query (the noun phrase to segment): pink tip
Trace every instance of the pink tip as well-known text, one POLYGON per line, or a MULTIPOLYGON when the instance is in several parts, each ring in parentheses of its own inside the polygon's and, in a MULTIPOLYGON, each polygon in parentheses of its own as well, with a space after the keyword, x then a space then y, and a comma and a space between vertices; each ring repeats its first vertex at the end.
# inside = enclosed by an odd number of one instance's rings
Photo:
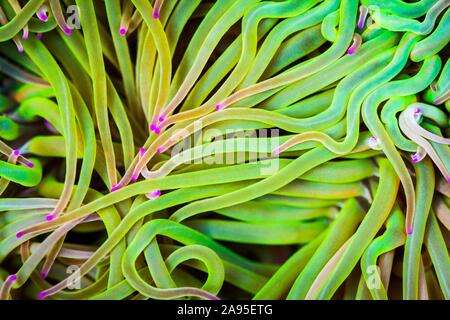
POLYGON ((20 155, 20 150, 16 149, 17 150, 13 150, 13 156, 14 156, 16 157, 20 155))
POLYGON ((159 10, 154 10, 153 13, 153 18, 155 19, 159 19, 160 15, 160 14, 159 10))
POLYGON ((127 29, 123 27, 121 27, 119 31, 120 35, 124 36, 125 34, 126 36, 127 30, 127 29))
POLYGON ((157 198, 161 196, 161 192, 160 190, 156 190, 152 192, 147 195, 150 200, 156 199, 157 198))
POLYGON ((141 157, 142 156, 145 154, 146 150, 145 148, 141 147, 139 151, 141 157))
POLYGON ((22 38, 24 41, 28 40, 29 33, 28 35, 28 33, 24 33, 22 37, 22 38))
POLYGON ((111 192, 114 192, 120 189, 121 189, 121 185, 117 184, 117 185, 112 187, 111 190, 111 192))
POLYGON ((439 105, 440 103, 439 99, 437 99, 434 101, 434 105, 439 105))
POLYGON ((49 221, 51 221, 55 219, 55 216, 53 214, 49 214, 46 216, 46 220, 49 221))
POLYGON ((280 151, 279 148, 277 148, 273 150, 272 153, 274 155, 279 155, 280 151))
POLYGON ((166 118, 165 116, 161 116, 158 118, 159 122, 164 122, 166 118))
POLYGON ((22 46, 18 46, 18 51, 21 55, 24 51, 24 48, 22 46))
POLYGON ((156 127, 157 128, 155 123, 151 123, 150 128, 151 131, 155 131, 156 127))
POLYGON ((355 49, 353 48, 349 48, 347 52, 349 55, 353 55, 355 53, 355 49))
POLYGON ((216 109, 217 111, 223 109, 224 106, 223 103, 220 103, 216 105, 216 109))
POLYGON ((418 161, 417 157, 416 156, 412 156, 411 159, 411 160, 413 163, 417 163, 418 161))
POLYGON ((447 179, 447 183, 450 183, 450 177, 447 177, 446 181, 447 179))
POLYGON ((162 153, 163 151, 161 147, 157 148, 157 153, 162 153))
POLYGON ((10 282, 14 282, 17 281, 17 277, 14 273, 13 275, 10 275, 8 279, 9 279, 10 282))
POLYGON ((24 233, 23 232, 20 232, 16 233, 16 238, 18 238, 18 239, 23 237, 24 233))
POLYGON ((45 292, 41 292, 37 295, 38 299, 43 299, 47 297, 47 294, 45 292))
POLYGON ((160 134, 161 133, 161 129, 158 127, 156 127, 154 131, 156 134, 160 134))
POLYGON ((73 31, 72 30, 71 28, 67 27, 66 27, 62 29, 64 33, 68 36, 71 36, 73 31))
POLYGON ((32 168, 34 168, 34 163, 33 162, 29 162, 25 165, 27 165, 27 167, 31 169, 32 168))
POLYGON ((412 235, 413 234, 413 230, 412 229, 408 229, 407 232, 408 235, 412 235))
POLYGON ((421 113, 421 109, 420 108, 416 108, 415 110, 415 114, 417 114, 421 113))
POLYGON ((40 272, 40 275, 41 279, 46 279, 48 275, 48 273, 46 272, 40 272))
POLYGON ((42 33, 38 33, 37 32, 36 37, 38 40, 42 40, 43 36, 43 34, 42 33))
POLYGON ((357 26, 359 30, 360 29, 363 29, 365 24, 365 21, 360 21, 357 26))
POLYGON ((132 175, 131 179, 134 183, 135 182, 138 180, 138 175, 132 175))
POLYGON ((45 12, 39 11, 38 10, 37 15, 38 17, 41 21, 46 22, 48 21, 48 16, 45 12))

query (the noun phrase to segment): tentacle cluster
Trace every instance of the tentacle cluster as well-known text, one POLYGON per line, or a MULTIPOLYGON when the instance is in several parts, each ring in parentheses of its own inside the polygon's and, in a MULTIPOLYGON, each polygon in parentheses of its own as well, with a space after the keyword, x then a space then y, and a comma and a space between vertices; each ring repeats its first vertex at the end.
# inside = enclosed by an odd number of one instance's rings
POLYGON ((185 297, 207 299, 450 299, 450 59, 450 0, 286 0, 280 1, 246 0, 119 0, 97 1, 83 0, 0 0, 0 299, 176 299, 185 297))

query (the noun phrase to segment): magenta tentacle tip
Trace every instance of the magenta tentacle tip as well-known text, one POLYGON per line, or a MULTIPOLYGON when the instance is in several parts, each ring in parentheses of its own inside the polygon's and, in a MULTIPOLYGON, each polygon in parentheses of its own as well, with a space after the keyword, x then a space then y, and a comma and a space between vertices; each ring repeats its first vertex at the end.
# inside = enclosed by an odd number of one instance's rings
POLYGON ((154 191, 150 192, 152 193, 147 194, 148 199, 153 200, 161 196, 161 192, 160 190, 156 190, 154 191))
POLYGON ((121 27, 119 31, 120 35, 125 36, 127 32, 127 29, 123 27, 121 27))
POLYGON ((39 293, 38 293, 37 297, 39 298, 37 299, 44 299, 48 296, 44 291, 39 293))
POLYGON ((156 127, 154 131, 156 134, 160 134, 161 133, 161 129, 158 127, 156 127))
POLYGON ((131 180, 134 182, 136 182, 138 179, 139 175, 138 174, 134 174, 131 176, 131 180))
POLYGON ((73 31, 72 30, 71 28, 67 27, 62 29, 64 30, 63 31, 67 36, 71 36, 73 31))
POLYGON ((43 278, 43 280, 47 278, 48 274, 47 272, 40 272, 40 276, 42 280, 43 278))
POLYGON ((224 104, 222 103, 220 103, 216 105, 216 110, 218 111, 223 109, 224 108, 224 104))
POLYGON ((440 103, 439 99, 435 99, 437 100, 434 100, 434 105, 439 105, 440 103))
POLYGON ((159 10, 154 10, 153 13, 153 18, 155 19, 159 19, 160 15, 160 14, 159 10))
POLYGON ((420 108, 416 108, 414 112, 416 115, 421 113, 421 109, 420 108))
POLYGON ((17 277, 16 274, 13 274, 8 277, 9 282, 12 282, 10 283, 17 281, 17 277))
POLYGON ((41 33, 37 33, 36 35, 36 39, 41 40, 42 40, 43 36, 43 34, 41 33))
POLYGON ((166 118, 165 116, 161 116, 157 119, 160 120, 158 121, 162 123, 163 122, 167 119, 166 118))
POLYGON ((23 40, 26 41, 28 40, 28 35, 29 37, 28 33, 24 33, 22 37, 23 40))
POLYGON ((353 55, 354 54, 356 50, 353 48, 349 48, 347 52, 349 55, 353 55))
POLYGON ((155 130, 157 127, 155 123, 154 122, 150 124, 150 131, 155 131, 155 130))
POLYGON ((46 216, 46 220, 50 222, 51 221, 52 221, 56 218, 54 214, 49 214, 46 216))
POLYGON ((140 156, 143 156, 145 154, 146 150, 145 148, 141 147, 139 150, 140 156))
POLYGON ((412 235, 413 234, 413 230, 412 229, 408 229, 407 232, 408 235, 412 235))
POLYGON ((43 22, 47 22, 48 20, 48 16, 45 12, 41 11, 38 11, 37 14, 38 18, 43 22))
POLYGON ((28 162, 26 165, 27 167, 31 169, 34 168, 34 163, 32 162, 28 162))
POLYGON ((447 177, 446 179, 447 183, 450 183, 450 177, 447 177))
POLYGON ((25 235, 24 234, 23 232, 20 232, 16 233, 16 238, 20 239, 21 238, 25 235))
POLYGON ((21 54, 25 53, 24 52, 24 48, 20 45, 19 47, 18 45, 18 52, 21 54))
POLYGON ((163 150, 160 146, 158 149, 157 147, 157 153, 159 154, 163 152, 163 150))
POLYGON ((18 157, 20 154, 20 150, 18 149, 14 149, 12 153, 14 157, 18 157))
POLYGON ((111 192, 114 192, 122 188, 123 187, 119 184, 116 185, 111 188, 111 192))

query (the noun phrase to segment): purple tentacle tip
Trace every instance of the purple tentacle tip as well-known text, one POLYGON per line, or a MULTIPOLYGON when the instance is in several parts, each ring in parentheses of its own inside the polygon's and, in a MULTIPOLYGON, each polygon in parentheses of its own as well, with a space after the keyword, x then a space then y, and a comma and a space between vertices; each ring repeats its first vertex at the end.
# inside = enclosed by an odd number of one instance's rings
POLYGON ((43 299, 47 297, 47 294, 45 292, 41 292, 37 295, 38 299, 43 299))
POLYGON ((71 36, 73 31, 72 30, 71 28, 67 27, 63 29, 63 31, 67 36, 71 36))
POLYGON ((116 185, 111 188, 111 192, 114 192, 120 189, 121 189, 121 185, 117 184, 119 185, 116 185))
POLYGON ((160 190, 156 190, 152 192, 147 195, 150 200, 153 200, 161 196, 161 192, 160 190))
POLYGON ((160 14, 159 10, 154 10, 153 13, 153 18, 155 19, 159 19, 160 15, 160 14))
POLYGON ((47 22, 48 20, 48 15, 44 12, 42 12, 38 11, 37 15, 40 20, 44 22, 47 22))
POLYGON ((46 220, 49 221, 51 221, 55 219, 55 215, 51 214, 49 214, 46 216, 46 220))
POLYGON ((163 122, 167 119, 166 118, 165 116, 161 116, 158 118, 159 122, 163 122))
POLYGON ((40 275, 41 279, 46 279, 48 275, 48 273, 46 272, 40 272, 40 275))
POLYGON ((36 37, 38 40, 42 40, 43 36, 43 34, 42 33, 38 33, 37 32, 36 37))
POLYGON ((10 282, 14 282, 17 281, 17 276, 14 274, 13 274, 9 276, 9 280, 10 282))
POLYGON ((13 156, 18 157, 20 154, 20 150, 16 149, 17 150, 13 150, 13 156))
POLYGON ((146 150, 145 148, 141 147, 139 151, 141 157, 142 156, 145 154, 146 150))
POLYGON ((447 179, 447 183, 450 183, 450 177, 447 177, 446 181, 447 179))
POLYGON ((216 110, 218 111, 222 109, 223 109, 224 105, 223 103, 220 103, 216 105, 216 110))
POLYGON ((126 36, 127 30, 127 29, 123 27, 121 27, 119 31, 120 35, 124 36, 125 34, 126 36))
POLYGON ((18 239, 23 237, 24 233, 23 232, 20 232, 16 233, 16 238, 18 238, 18 239))
POLYGON ((157 190, 153 192, 152 191, 152 195, 156 196, 160 196, 161 194, 161 190, 157 190))
POLYGON ((29 162, 28 164, 27 162, 27 167, 31 169, 34 168, 34 163, 33 162, 29 162))
POLYGON ((440 103, 439 99, 435 99, 437 100, 434 100, 434 105, 439 105, 440 103))
POLYGON ((407 232, 408 235, 412 235, 413 234, 413 230, 412 229, 408 229, 407 232))
POLYGON ((134 183, 135 182, 138 180, 138 175, 136 174, 137 175, 132 175, 131 179, 134 183))
POLYGON ((354 54, 356 50, 353 48, 349 48, 347 52, 349 55, 353 55, 354 54))
POLYGON ((151 123, 150 128, 151 131, 155 131, 155 130, 157 127, 155 123, 151 123))
POLYGON ((157 153, 159 153, 159 154, 163 152, 162 148, 160 147, 158 148, 157 149, 157 153))
POLYGON ((161 133, 161 129, 158 127, 156 127, 154 131, 156 134, 160 134, 161 133))

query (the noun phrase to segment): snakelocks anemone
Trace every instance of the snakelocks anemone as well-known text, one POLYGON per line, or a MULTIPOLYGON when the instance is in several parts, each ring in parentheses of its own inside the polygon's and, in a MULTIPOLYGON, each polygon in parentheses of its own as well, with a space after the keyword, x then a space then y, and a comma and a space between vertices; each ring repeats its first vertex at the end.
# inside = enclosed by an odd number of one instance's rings
POLYGON ((450 45, 450 0, 57 0, 0 0, 0 299, 450 299, 450 45))

